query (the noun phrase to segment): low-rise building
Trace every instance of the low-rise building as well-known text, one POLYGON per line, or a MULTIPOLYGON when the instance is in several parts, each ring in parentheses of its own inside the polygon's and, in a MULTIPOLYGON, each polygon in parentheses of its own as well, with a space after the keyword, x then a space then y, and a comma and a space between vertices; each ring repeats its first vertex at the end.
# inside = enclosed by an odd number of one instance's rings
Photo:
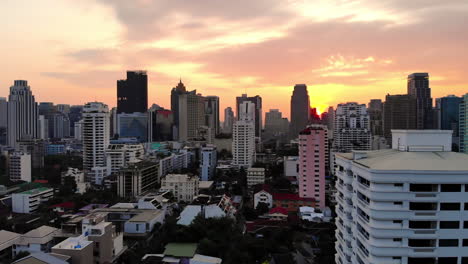
POLYGON ((10 181, 14 182, 18 181, 22 181, 31 182, 31 155, 26 153, 20 152, 13 152, 13 153, 9 155, 8 169, 10 181))
POLYGON ((60 230, 56 228, 48 226, 43 226, 32 230, 22 235, 14 242, 13 251, 13 257, 19 254, 17 253, 23 252, 34 253, 39 252, 48 253, 55 244, 54 238, 60 233, 60 230))
POLYGON ((124 231, 126 236, 144 236, 150 233, 154 228, 157 223, 163 225, 165 216, 164 211, 160 210, 145 210, 145 211, 133 217, 126 222, 124 226, 124 231))
POLYGON ((12 254, 12 249, 15 242, 19 239, 21 235, 16 233, 5 230, 0 230, 0 262, 1 264, 2 260, 7 260, 12 259, 11 252, 12 254))
POLYGON ((255 185, 260 184, 264 184, 265 182, 265 168, 248 168, 247 171, 247 184, 248 188, 250 188, 255 185))
POLYGON ((71 262, 71 258, 70 256, 62 255, 54 253, 47 253, 37 252, 29 255, 16 261, 12 262, 12 264, 71 264, 69 263, 75 264, 71 262))
POLYGON ((41 203, 43 203, 47 201, 53 197, 54 190, 51 188, 42 187, 40 188, 34 189, 26 191, 20 193, 16 193, 12 194, 12 206, 13 212, 18 213, 32 213, 36 211, 41 203))
POLYGON ((198 176, 183 174, 167 174, 161 181, 161 191, 171 191, 175 198, 179 203, 180 201, 191 202, 194 198, 194 197, 198 195, 199 191, 199 178, 198 176))
POLYGON ((263 203, 267 204, 269 208, 272 208, 273 206, 273 198, 272 194, 268 191, 264 189, 262 189, 254 194, 254 198, 253 200, 254 204, 254 208, 258 208, 257 207, 259 203, 263 203))
POLYGON ((315 207, 319 205, 316 203, 315 199, 311 198, 303 198, 298 195, 299 194, 285 193, 273 193, 273 201, 274 207, 282 207, 286 209, 290 212, 297 212, 300 207, 302 206, 306 206, 315 207))
POLYGON ((94 261, 93 241, 88 240, 84 235, 81 235, 77 237, 71 237, 63 241, 52 247, 52 252, 58 254, 69 256, 71 257, 71 264, 84 264, 93 263, 94 261))

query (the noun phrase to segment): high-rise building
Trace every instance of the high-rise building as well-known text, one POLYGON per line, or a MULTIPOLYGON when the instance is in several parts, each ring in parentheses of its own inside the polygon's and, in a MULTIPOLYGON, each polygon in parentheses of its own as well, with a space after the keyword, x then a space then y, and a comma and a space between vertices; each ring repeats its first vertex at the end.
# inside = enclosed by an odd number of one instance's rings
POLYGON ((387 95, 386 100, 384 104, 383 117, 383 133, 388 143, 391 143, 392 138, 391 131, 393 129, 417 129, 416 110, 416 99, 414 96, 406 95, 387 95))
POLYGON ((106 150, 106 158, 107 168, 108 174, 115 174, 121 169, 131 164, 139 162, 143 160, 145 152, 142 144, 110 144, 106 150))
POLYGON ((159 106, 154 104, 149 110, 148 115, 148 141, 151 142, 169 141, 173 140, 174 120, 174 116, 172 110, 167 110, 159 106))
POLYGON ((217 150, 216 146, 212 145, 208 145, 201 148, 201 161, 200 165, 201 171, 201 180, 203 181, 207 181, 211 180, 214 176, 216 170, 217 162, 217 150))
POLYGON ((117 126, 118 130, 117 132, 120 138, 135 138, 139 142, 148 142, 148 113, 135 112, 133 113, 125 113, 117 114, 117 126))
POLYGON ((299 133, 299 167, 298 178, 299 196, 302 198, 311 198, 315 199, 316 203, 321 209, 325 208, 325 191, 326 185, 325 178, 329 165, 328 134, 328 130, 326 126, 322 125, 310 125, 299 133))
POLYGON ((459 129, 460 143, 460 147, 459 151, 464 153, 468 153, 468 94, 466 94, 462 97, 463 99, 459 106, 459 129))
POLYGON ((134 112, 146 113, 148 106, 148 77, 146 71, 127 71, 127 80, 117 80, 117 113, 136 113, 134 112))
MULTIPOLYGON (((334 125, 335 111, 332 105, 328 109, 328 118, 327 127, 330 132, 333 132, 334 128, 334 125)), ((332 137, 333 135, 333 133, 330 133, 329 137, 332 137)))
POLYGON ((234 123, 233 132, 233 141, 232 145, 233 159, 233 165, 240 167, 249 168, 252 166, 255 161, 255 155, 256 151, 255 144, 255 104, 249 101, 245 101, 239 105, 238 110, 238 116, 239 120, 234 123))
POLYGON ((459 146, 459 112, 460 104, 464 98, 458 97, 454 95, 450 95, 445 97, 439 98, 436 99, 437 119, 437 128, 444 130, 453 130, 453 136, 452 140, 455 145, 459 146))
POLYGON ((265 114, 265 121, 264 138, 266 139, 279 138, 277 139, 283 138, 287 136, 289 132, 289 122, 287 118, 282 117, 282 113, 277 109, 270 109, 270 111, 265 114))
POLYGON ((8 120, 8 103, 6 98, 4 97, 0 97, 0 128, 7 128, 8 120))
POLYGON ((72 105, 71 107, 70 105, 70 110, 68 114, 70 125, 70 136, 75 136, 74 131, 75 123, 81 120, 82 116, 83 106, 81 105, 72 105))
POLYGON ((291 138, 298 138, 299 132, 306 128, 310 118, 310 101, 306 84, 296 84, 294 87, 293 93, 291 97, 291 123, 290 134, 291 138))
POLYGON ((38 118, 38 139, 46 140, 50 137, 47 136, 49 135, 48 130, 48 121, 45 117, 44 115, 39 115, 38 118))
POLYGON ((70 113, 71 107, 70 105, 66 104, 57 104, 56 107, 57 111, 61 113, 63 113, 67 115, 70 113))
POLYGON ((187 91, 185 86, 182 82, 181 80, 180 80, 176 87, 172 88, 171 93, 171 111, 173 112, 174 126, 175 124, 177 134, 173 136, 176 141, 179 137, 178 133, 179 125, 179 96, 186 93, 187 91))
POLYGON ((161 186, 160 191, 171 191, 175 198, 178 202, 183 201, 188 202, 192 202, 195 196, 199 195, 199 177, 194 175, 180 174, 169 174, 161 179, 161 186))
POLYGON ((352 102, 344 104, 339 104, 335 112, 334 133, 334 137, 333 148, 335 152, 350 152, 353 150, 370 150, 372 136, 370 130, 370 119, 365 105, 352 102))
POLYGON ((205 101, 204 97, 196 93, 196 90, 190 92, 186 92, 178 96, 178 119, 179 117, 178 126, 178 140, 182 141, 191 140, 195 139, 199 137, 199 129, 205 125, 205 101))
POLYGON ((227 107, 224 111, 224 118, 223 129, 223 133, 230 134, 232 134, 233 127, 235 119, 234 113, 231 107, 227 107))
POLYGON ((9 160, 8 165, 8 170, 10 181, 14 182, 19 181, 31 182, 32 178, 31 170, 31 155, 23 152, 17 152, 15 151, 9 155, 8 160, 9 160))
POLYGON ((361 263, 403 263, 407 264, 432 263, 464 263, 468 261, 466 251, 462 249, 467 242, 467 231, 464 227, 468 219, 468 215, 464 213, 464 204, 468 203, 468 176, 468 155, 451 152, 451 131, 435 130, 393 130, 393 149, 368 152, 360 151, 344 154, 336 154, 337 175, 336 188, 337 212, 336 225, 336 263, 348 264, 361 263))
POLYGON ((255 119, 255 135, 257 138, 261 138, 261 134, 263 125, 262 101, 262 99, 260 96, 248 97, 247 94, 242 94, 242 96, 236 98, 237 116, 238 120, 240 120, 240 106, 243 102, 248 101, 254 103, 255 119))
POLYGON ((83 122, 84 121, 80 120, 76 122, 75 121, 74 128, 74 138, 79 141, 82 141, 83 122))
POLYGON ((109 111, 108 106, 99 102, 90 102, 85 105, 83 111, 83 128, 82 132, 83 150, 83 168, 87 181, 97 184, 101 184, 103 179, 101 178, 102 174, 98 174, 99 168, 106 169, 106 164, 105 151, 109 144, 109 128, 110 130, 109 111))
POLYGON ((8 144, 11 147, 17 147, 17 141, 23 138, 37 138, 38 134, 38 124, 37 126, 38 114, 37 103, 35 102, 35 98, 26 80, 15 80, 14 85, 10 87, 10 93, 8 103, 8 130, 7 128, 8 144))
POLYGON ((45 150, 45 144, 44 140, 40 139, 24 139, 19 141, 18 142, 18 149, 23 153, 28 154, 32 157, 30 157, 31 162, 31 166, 33 170, 33 174, 38 169, 44 168, 45 162, 44 164, 45 150))
POLYGON ((54 138, 54 124, 55 118, 54 120, 54 115, 56 112, 56 108, 52 102, 40 102, 38 106, 39 115, 42 115, 47 121, 46 123, 48 127, 47 128, 47 139, 50 138, 54 138))
POLYGON ((413 73, 408 76, 407 84, 407 94, 416 97, 417 108, 416 111, 416 123, 417 121, 416 129, 432 129, 434 126, 434 121, 433 119, 434 115, 432 112, 432 105, 431 90, 429 86, 429 73, 413 73))
POLYGON ((52 137, 55 138, 65 138, 70 136, 70 122, 67 114, 61 112, 57 112, 53 114, 53 133, 52 137))
POLYGON ((219 97, 217 96, 206 96, 205 99, 205 125, 209 127, 213 131, 214 135, 218 135, 220 133, 220 129, 219 104, 219 97))
POLYGON ((381 99, 371 99, 368 105, 368 111, 370 119, 370 124, 371 132, 373 136, 383 136, 383 104, 381 99))
POLYGON ((159 164, 145 161, 131 164, 126 167, 119 170, 118 174, 117 187, 118 195, 122 197, 129 197, 131 198, 139 196, 144 195, 153 190, 154 191, 158 182, 158 178, 159 164))

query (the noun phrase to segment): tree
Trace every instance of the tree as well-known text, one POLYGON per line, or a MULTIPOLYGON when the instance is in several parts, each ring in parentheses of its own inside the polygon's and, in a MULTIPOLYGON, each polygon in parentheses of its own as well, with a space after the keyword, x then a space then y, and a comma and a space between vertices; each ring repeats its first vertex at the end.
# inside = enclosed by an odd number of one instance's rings
POLYGON ((59 189, 60 191, 60 195, 63 196, 67 196, 71 195, 75 193, 77 189, 77 185, 74 177, 68 176, 66 177, 64 177, 63 182, 59 189))
POLYGON ((260 201, 257 205, 256 210, 258 215, 261 215, 265 214, 269 212, 269 208, 268 204, 261 202, 260 201))

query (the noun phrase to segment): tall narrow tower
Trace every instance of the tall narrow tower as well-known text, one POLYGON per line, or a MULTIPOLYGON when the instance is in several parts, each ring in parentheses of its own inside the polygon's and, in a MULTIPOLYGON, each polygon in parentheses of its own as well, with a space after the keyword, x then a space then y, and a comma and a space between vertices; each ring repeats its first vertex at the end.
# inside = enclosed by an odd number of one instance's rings
POLYGON ((300 131, 306 128, 309 119, 310 113, 310 101, 306 84, 296 84, 293 93, 291 97, 291 112, 290 135, 292 139, 298 137, 300 131))
POLYGON ((417 109, 416 114, 417 126, 416 124, 417 129, 432 129, 434 126, 433 116, 432 109, 432 105, 431 90, 429 86, 429 73, 413 73, 408 76, 408 80, 407 93, 412 96, 416 98, 417 102, 417 109))

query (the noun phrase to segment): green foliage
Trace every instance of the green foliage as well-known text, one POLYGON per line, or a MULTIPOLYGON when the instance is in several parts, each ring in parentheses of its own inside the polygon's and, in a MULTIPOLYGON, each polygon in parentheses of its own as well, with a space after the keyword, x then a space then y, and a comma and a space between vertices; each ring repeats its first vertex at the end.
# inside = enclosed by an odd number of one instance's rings
POLYGON ((256 211, 258 215, 262 215, 267 213, 269 212, 269 208, 268 204, 261 202, 260 202, 257 204, 256 211))

